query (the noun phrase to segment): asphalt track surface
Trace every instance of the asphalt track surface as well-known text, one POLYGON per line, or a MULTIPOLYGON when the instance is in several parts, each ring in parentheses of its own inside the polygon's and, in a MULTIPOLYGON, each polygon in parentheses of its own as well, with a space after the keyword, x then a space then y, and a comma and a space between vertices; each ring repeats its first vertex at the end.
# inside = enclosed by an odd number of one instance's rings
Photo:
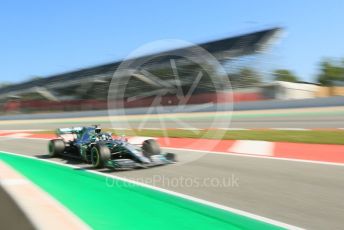
POLYGON ((121 117, 121 116, 111 120, 108 116, 94 117, 66 118, 37 119, 17 120, 0 120, 0 130, 29 129, 53 129, 72 126, 82 126, 94 124, 99 124, 104 128, 159 128, 250 128, 304 128, 308 129, 317 128, 344 128, 344 107, 327 107, 329 108, 303 109, 273 110, 246 112, 234 112, 232 116, 228 115, 215 119, 213 117, 223 113, 198 113, 205 114, 200 117, 192 117, 195 114, 191 114, 191 117, 183 117, 184 115, 178 114, 167 114, 174 117, 166 118, 161 114, 163 122, 151 114, 146 121, 145 115, 137 115, 121 117))
MULTIPOLYGON (((142 170, 126 171, 113 171, 106 169, 100 170, 105 173, 109 173, 119 176, 136 180, 167 189, 200 198, 290 224, 309 229, 341 229, 343 224, 344 198, 344 166, 325 165, 309 163, 246 157, 231 155, 222 155, 210 153, 201 156, 199 152, 192 151, 168 150, 177 154, 180 163, 173 165, 142 170), (184 182, 188 180, 195 180, 203 182, 208 178, 213 178, 217 181, 226 180, 226 185, 221 183, 216 186, 208 184, 203 184, 196 186, 184 182), (192 161, 187 161, 194 156, 197 157, 192 161), (228 183, 229 179, 233 182, 228 183)), ((45 157, 47 141, 43 140, 12 139, 7 140, 2 139, 0 143, 0 150, 38 157, 45 157)), ((75 165, 86 168, 90 167, 72 159, 61 159, 55 158, 51 160, 75 165)))

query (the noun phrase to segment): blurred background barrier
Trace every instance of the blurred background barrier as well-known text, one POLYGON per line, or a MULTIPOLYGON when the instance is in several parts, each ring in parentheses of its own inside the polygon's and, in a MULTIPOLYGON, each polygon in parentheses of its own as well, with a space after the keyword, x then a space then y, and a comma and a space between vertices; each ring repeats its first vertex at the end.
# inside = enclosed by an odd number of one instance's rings
MULTIPOLYGON (((57 101, 52 101, 40 99, 34 100, 25 100, 13 99, 6 101, 3 105, 3 112, 6 113, 16 112, 27 113, 35 112, 54 111, 76 111, 99 110, 103 110, 107 109, 107 100, 85 99, 57 101)), ((227 103, 232 102, 232 97, 234 102, 253 101, 262 100, 264 99, 260 93, 256 92, 234 92, 232 95, 232 92, 222 92, 220 93, 200 93, 192 96, 187 102, 187 104, 194 104, 211 103, 209 102, 218 103, 227 103)), ((152 103, 155 97, 150 97, 144 99, 127 102, 124 102, 124 106, 127 108, 144 107, 149 107, 152 103)), ((178 98, 174 95, 167 95, 162 98, 161 105, 166 106, 178 105, 178 98)))

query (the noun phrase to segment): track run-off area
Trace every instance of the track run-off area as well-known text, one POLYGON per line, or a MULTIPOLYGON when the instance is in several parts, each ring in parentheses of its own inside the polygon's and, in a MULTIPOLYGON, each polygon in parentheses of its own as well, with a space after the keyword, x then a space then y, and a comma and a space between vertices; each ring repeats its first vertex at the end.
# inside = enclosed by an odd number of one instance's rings
POLYGON ((206 153, 195 150, 164 149, 165 151, 177 153, 178 164, 148 169, 127 171, 95 170, 87 165, 72 159, 46 158, 47 139, 28 139, 23 137, 2 138, 0 141, 1 159, 50 194, 91 227, 99 229, 108 228, 139 229, 156 228, 173 229, 177 228, 214 229, 264 229, 285 228, 334 229, 341 228, 344 193, 344 167, 340 164, 331 165, 308 162, 283 160, 260 157, 247 157, 240 155, 206 153))

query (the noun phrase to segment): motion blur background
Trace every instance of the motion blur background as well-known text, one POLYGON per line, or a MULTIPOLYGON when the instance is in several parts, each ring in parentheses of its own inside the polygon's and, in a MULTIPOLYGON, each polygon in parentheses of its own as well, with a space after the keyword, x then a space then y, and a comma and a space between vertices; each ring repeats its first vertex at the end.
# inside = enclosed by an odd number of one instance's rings
MULTIPOLYGON (((0 8, 0 160, 16 166, 34 182, 46 181, 47 190, 69 203, 72 211, 94 224, 93 228, 116 221, 112 228, 136 229, 142 227, 175 228, 179 225, 165 225, 172 217, 186 229, 195 228, 195 224, 209 222, 211 227, 221 219, 239 229, 255 228, 255 224, 246 227, 224 213, 211 215, 190 204, 185 205, 168 198, 167 206, 177 208, 167 215, 160 194, 155 195, 130 188, 121 197, 117 189, 107 188, 110 193, 102 193, 105 183, 99 184, 88 183, 86 169, 90 169, 89 165, 66 158, 52 158, 48 160, 80 167, 81 170, 58 171, 47 162, 40 168, 37 160, 21 159, 20 155, 46 158, 48 142, 57 128, 97 125, 117 136, 127 135, 131 143, 139 143, 148 138, 156 138, 164 151, 176 153, 178 164, 137 171, 99 170, 103 174, 145 182, 159 174, 168 178, 225 178, 232 174, 239 178, 240 186, 228 187, 213 186, 201 188, 197 186, 179 186, 172 188, 161 182, 152 185, 222 205, 261 216, 260 221, 268 218, 308 229, 342 229, 344 204, 344 44, 344 0, 317 1, 235 0, 143 1, 79 0, 42 1, 1 0, 0 8), (134 57, 127 58, 134 50, 143 47, 134 57), (14 153, 19 156, 11 156, 5 152, 14 153), (62 178, 72 178, 66 183, 62 178), (108 204, 109 198, 115 205, 108 204)), ((19 224, 19 218, 6 208, 14 205, 0 203, 6 219, 19 224)), ((6 183, 15 191, 24 192, 13 185, 26 186, 15 179, 14 183, 6 183)), ((205 230, 209 225, 199 226, 205 230)))
MULTIPOLYGON (((234 103, 241 109, 259 109, 293 107, 293 103, 289 104, 283 101, 290 100, 309 99, 295 107, 303 107, 344 105, 342 97, 344 93, 344 59, 343 48, 344 33, 340 25, 344 18, 340 10, 344 3, 340 1, 314 2, 285 2, 263 1, 258 3, 226 1, 200 2, 195 1, 183 2, 131 2, 116 4, 110 1, 103 1, 99 3, 85 2, 67 2, 56 4, 41 1, 20 3, 13 1, 3 1, 1 8, 1 21, 2 35, 0 41, 2 49, 0 81, 0 114, 7 115, 26 113, 106 110, 108 106, 107 99, 110 82, 114 73, 121 62, 131 51, 147 42, 169 38, 183 39, 201 46, 218 59, 226 71, 226 75, 211 70, 216 79, 229 78, 231 86, 225 85, 220 89, 215 89, 210 76, 204 76, 186 104, 221 103, 234 103), (279 100, 283 102, 271 105, 267 102, 252 107, 252 102, 279 100), (335 97, 325 101, 318 99, 324 97, 335 97)), ((175 43, 155 47, 141 55, 149 61, 144 66, 158 78, 152 83, 150 76, 125 74, 122 76, 130 79, 126 87, 125 95, 119 99, 128 108, 147 107, 151 105, 157 90, 177 86, 158 83, 159 79, 172 83, 175 75, 171 67, 170 58, 176 60, 180 80, 179 84, 184 92, 188 92, 201 66, 166 53, 165 57, 161 58, 167 50, 192 50, 194 47, 180 47, 175 43), (129 98, 141 95, 138 100, 129 98)), ((161 105, 178 105, 179 99, 176 94, 170 91, 162 96, 161 105)))

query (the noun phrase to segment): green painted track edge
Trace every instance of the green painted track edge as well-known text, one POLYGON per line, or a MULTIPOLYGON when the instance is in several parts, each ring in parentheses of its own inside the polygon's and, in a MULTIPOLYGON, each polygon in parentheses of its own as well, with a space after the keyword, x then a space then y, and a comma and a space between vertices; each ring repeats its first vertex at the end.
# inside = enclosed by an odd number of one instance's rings
MULTIPOLYGON (((97 183, 104 185, 106 176, 92 173, 87 170, 78 169, 60 165, 45 161, 41 161, 34 159, 8 154, 5 152, 0 152, 0 158, 25 176, 27 177, 43 189, 52 195, 63 204, 92 227, 99 228, 90 220, 85 219, 85 214, 75 209, 73 205, 66 203, 63 197, 56 192, 53 191, 56 186, 60 183, 60 187, 62 182, 48 183, 54 180, 54 178, 46 178, 49 170, 56 176, 56 173, 68 173, 65 175, 70 175, 89 180, 94 180, 99 181, 97 183), (38 177, 35 171, 39 170, 45 173, 38 177)), ((281 229, 279 227, 243 216, 223 210, 212 207, 179 197, 173 196, 159 191, 135 185, 125 189, 130 189, 130 193, 136 193, 144 197, 162 202, 186 210, 226 223, 234 229, 281 229)), ((117 185, 122 186, 125 182, 117 180, 117 185)), ((198 226, 198 229, 202 229, 202 226, 198 226)))

